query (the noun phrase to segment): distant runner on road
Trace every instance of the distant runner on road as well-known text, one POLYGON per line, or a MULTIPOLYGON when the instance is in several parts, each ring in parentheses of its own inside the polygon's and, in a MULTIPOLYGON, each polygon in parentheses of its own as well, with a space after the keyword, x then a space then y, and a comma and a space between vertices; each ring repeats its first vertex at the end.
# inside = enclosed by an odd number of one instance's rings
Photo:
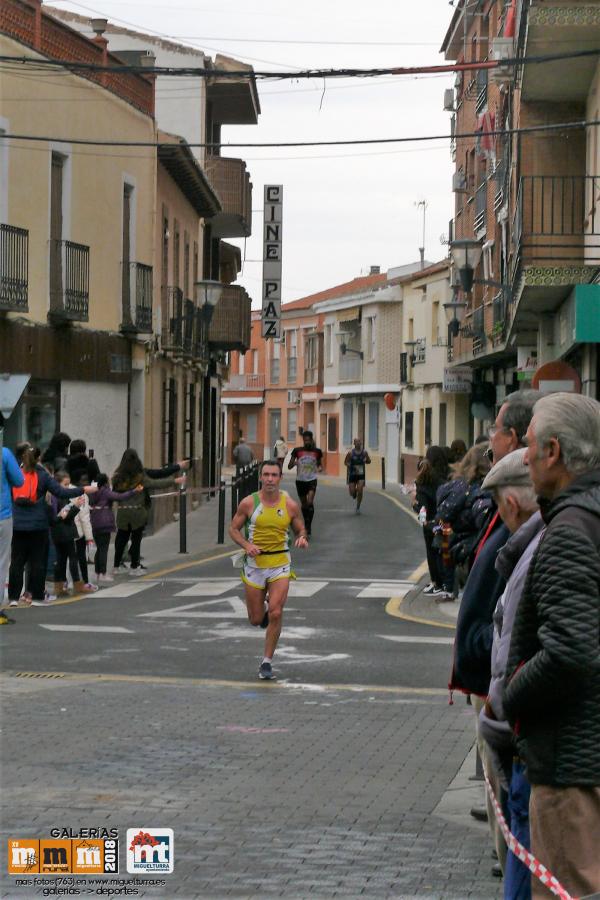
POLYGON ((345 458, 344 463, 347 468, 347 478, 349 493, 352 498, 356 500, 356 514, 360 514, 360 508, 362 503, 365 484, 365 468, 366 464, 370 464, 371 460, 367 451, 363 449, 361 439, 355 438, 353 442, 353 448, 347 454, 345 458))
POLYGON ((240 503, 229 529, 230 536, 245 552, 243 559, 241 578, 245 585, 246 602, 249 620, 252 625, 266 628, 264 656, 259 671, 259 678, 265 680, 273 679, 272 661, 281 631, 283 608, 287 599, 290 579, 293 577, 289 547, 289 528, 294 531, 296 538, 294 546, 305 549, 308 543, 299 507, 280 486, 282 474, 277 460, 265 460, 261 466, 262 490, 248 496, 240 503))
POLYGON ((288 465, 288 469, 296 468, 296 486, 302 509, 307 535, 311 536, 311 528, 314 515, 314 500, 317 487, 317 475, 323 470, 322 461, 323 454, 321 450, 315 446, 312 431, 303 431, 303 445, 293 449, 288 465))

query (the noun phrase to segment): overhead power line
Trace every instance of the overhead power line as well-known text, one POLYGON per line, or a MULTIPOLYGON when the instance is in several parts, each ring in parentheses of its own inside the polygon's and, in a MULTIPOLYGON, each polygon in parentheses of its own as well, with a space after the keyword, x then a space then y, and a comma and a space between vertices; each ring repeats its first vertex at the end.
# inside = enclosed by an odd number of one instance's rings
POLYGON ((311 69, 283 72, 268 71, 228 70, 195 66, 187 67, 156 66, 150 69, 146 66, 128 64, 107 66, 70 60, 44 59, 28 57, 0 56, 0 64, 23 65, 40 71, 59 67, 74 72, 126 72, 131 74, 180 76, 227 79, 252 78, 261 79, 366 78, 388 75, 400 76, 405 75, 451 73, 464 72, 549 63, 580 58, 600 56, 600 48, 541 55, 533 57, 478 61, 426 66, 403 66, 363 69, 356 68, 328 69, 311 69))
MULTIPOLYGON (((600 126, 600 120, 580 120, 568 122, 538 125, 513 128, 466 132, 451 134, 423 135, 387 138, 369 138, 323 141, 259 142, 234 142, 230 143, 196 142, 181 142, 191 148, 225 149, 240 148, 277 148, 363 145, 368 144, 386 144, 420 142, 439 140, 455 141, 468 138, 497 137, 512 135, 559 132, 600 126)), ((137 141, 121 141, 66 137, 16 134, 0 133, 0 140, 19 140, 23 141, 64 143, 74 145, 113 147, 163 147, 165 142, 137 141)), ((177 145, 167 144, 172 147, 177 145)))

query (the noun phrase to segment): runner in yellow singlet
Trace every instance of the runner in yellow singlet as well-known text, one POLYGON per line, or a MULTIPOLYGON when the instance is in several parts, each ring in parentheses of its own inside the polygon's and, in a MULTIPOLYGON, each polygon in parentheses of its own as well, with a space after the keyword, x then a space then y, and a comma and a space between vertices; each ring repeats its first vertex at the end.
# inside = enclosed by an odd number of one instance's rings
POLYGON ((241 578, 245 585, 246 601, 249 621, 253 625, 266 628, 264 656, 259 671, 259 678, 269 680, 273 678, 272 661, 281 631, 283 608, 288 597, 289 582, 292 577, 289 535, 290 527, 296 535, 294 547, 307 548, 308 544, 304 524, 299 505, 284 491, 280 491, 281 473, 277 460, 267 460, 261 464, 262 490, 243 499, 238 508, 229 528, 230 537, 245 551, 241 578))

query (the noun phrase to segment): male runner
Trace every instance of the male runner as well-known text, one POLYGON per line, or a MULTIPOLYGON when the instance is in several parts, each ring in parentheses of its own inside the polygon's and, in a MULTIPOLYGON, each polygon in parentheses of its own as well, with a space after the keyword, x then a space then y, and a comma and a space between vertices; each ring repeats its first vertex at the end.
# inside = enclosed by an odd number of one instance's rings
POLYGON ((312 431, 303 431, 303 445, 293 448, 287 469, 297 468, 296 481, 296 486, 302 509, 307 535, 311 536, 311 528, 314 515, 314 499, 317 487, 317 473, 322 472, 322 451, 315 446, 312 431))
POLYGON ((353 442, 353 448, 347 454, 345 458, 344 463, 347 468, 347 478, 349 493, 352 498, 356 500, 356 514, 360 514, 360 508, 362 503, 365 484, 365 465, 372 463, 367 451, 363 449, 361 439, 355 438, 353 442))
POLYGON ((243 499, 238 508, 229 528, 230 537, 246 551, 241 576, 245 586, 246 602, 249 620, 252 625, 266 628, 264 657, 259 670, 259 678, 269 680, 273 678, 272 661, 281 631, 283 608, 287 599, 290 579, 292 575, 288 532, 290 525, 296 536, 295 547, 306 548, 308 544, 298 505, 280 486, 282 474, 277 460, 265 460, 261 466, 261 490, 243 499))

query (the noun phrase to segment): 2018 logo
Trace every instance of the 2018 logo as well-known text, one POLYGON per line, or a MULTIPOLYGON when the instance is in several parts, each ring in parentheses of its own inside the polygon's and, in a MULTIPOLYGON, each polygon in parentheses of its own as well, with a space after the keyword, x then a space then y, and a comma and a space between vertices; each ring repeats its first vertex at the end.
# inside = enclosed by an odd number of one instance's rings
POLYGON ((154 873, 158 872, 169 873, 173 871, 174 861, 174 834, 172 829, 166 828, 136 828, 127 830, 127 873, 154 873))
POLYGON ((8 840, 8 872, 15 875, 30 874, 115 874, 119 872, 118 839, 26 839, 20 838, 8 840))

